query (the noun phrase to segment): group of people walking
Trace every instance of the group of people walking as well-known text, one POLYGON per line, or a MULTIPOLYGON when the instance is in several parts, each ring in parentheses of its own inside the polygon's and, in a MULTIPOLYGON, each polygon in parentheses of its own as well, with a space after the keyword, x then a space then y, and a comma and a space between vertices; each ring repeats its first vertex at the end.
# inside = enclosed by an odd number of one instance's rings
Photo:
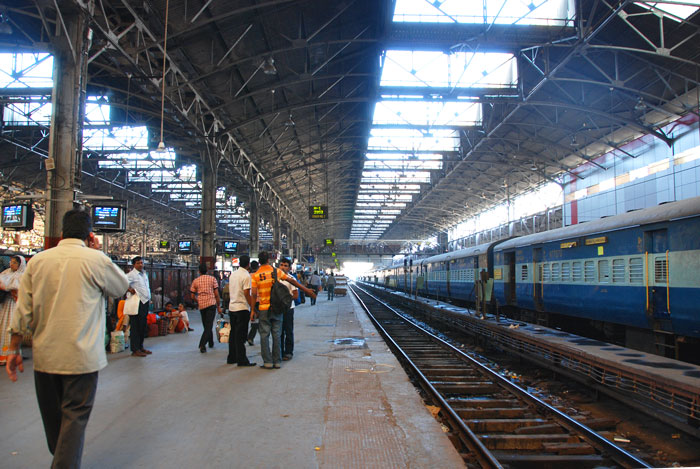
MULTIPOLYGON (((9 268, 0 273, 0 363, 4 364, 10 380, 16 382, 24 367, 20 346, 25 337, 32 337, 34 374, 37 399, 49 449, 53 456, 52 467, 80 467, 87 423, 94 404, 99 370, 107 365, 104 339, 106 330, 105 307, 107 298, 117 298, 125 295, 138 297, 138 307, 130 316, 132 356, 145 357, 153 353, 144 347, 151 290, 141 257, 132 258, 133 269, 127 274, 100 250, 99 242, 92 232, 92 219, 84 209, 69 210, 63 217, 63 237, 57 246, 36 254, 28 265, 22 256, 12 256, 9 268)), ((262 251, 259 255, 259 268, 251 273, 253 263, 247 255, 241 256, 239 269, 231 275, 228 286, 230 294, 229 308, 232 327, 227 362, 241 366, 255 366, 247 359, 245 343, 252 344, 253 336, 248 331, 249 321, 258 321, 263 369, 281 368, 281 361, 292 359, 294 346, 293 325, 293 302, 302 290, 314 303, 321 284, 311 281, 309 289, 298 281, 290 271, 291 261, 283 258, 278 269, 269 265, 269 254, 262 251), (280 307, 279 302, 271 301, 273 285, 278 281, 290 292, 288 305, 280 307)), ((203 330, 198 349, 203 353, 214 345, 212 328, 216 312, 222 313, 217 278, 207 274, 207 265, 201 265, 199 277, 190 286, 202 314, 203 330)), ((333 297, 327 280, 325 287, 333 297)))

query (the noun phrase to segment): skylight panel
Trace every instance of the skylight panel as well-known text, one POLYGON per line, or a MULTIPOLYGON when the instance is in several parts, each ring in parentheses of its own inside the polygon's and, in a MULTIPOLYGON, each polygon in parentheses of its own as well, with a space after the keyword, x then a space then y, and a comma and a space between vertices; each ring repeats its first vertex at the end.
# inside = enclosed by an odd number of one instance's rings
POLYGON ((423 161, 433 160, 442 161, 443 157, 442 154, 436 153, 370 153, 366 153, 366 160, 398 160, 415 159, 423 161))
POLYGON ((442 168, 442 161, 422 161, 417 159, 413 160, 397 160, 376 160, 366 161, 364 165, 364 170, 438 170, 442 168))
POLYGON ((379 172, 373 171, 363 171, 362 176, 362 182, 386 182, 409 183, 430 183, 430 172, 404 171, 383 171, 379 172))
POLYGON ((370 136, 368 142, 368 150, 385 150, 397 152, 404 151, 412 152, 419 151, 433 152, 438 151, 456 151, 459 147, 459 136, 458 131, 449 129, 434 129, 430 130, 412 129, 383 129, 373 128, 370 132, 370 136))
MULTIPOLYGON (((109 129, 103 128, 84 128, 83 133, 83 146, 86 148, 99 151, 141 149, 148 149, 148 129, 144 126, 137 127, 117 127, 109 129)), ((150 155, 152 159, 164 159, 175 160, 175 154, 172 150, 160 153, 154 152, 150 155)), ((119 158, 125 158, 121 154, 119 158)))
POLYGON ((378 101, 375 107, 373 119, 373 125, 425 126, 458 126, 463 127, 480 125, 482 121, 482 103, 472 102, 438 101, 378 101))
POLYGON ((42 125, 49 126, 52 109, 52 104, 42 97, 37 96, 35 97, 25 97, 20 101, 10 101, 4 106, 3 115, 3 120, 5 125, 42 125))
POLYGON ((454 52, 449 54, 439 51, 420 51, 388 50, 386 54, 381 76, 380 87, 423 87, 460 88, 514 88, 517 84, 517 62, 513 54, 489 52, 480 53, 466 52, 454 52))
POLYGON ((481 24, 509 24, 559 26, 573 26, 575 11, 574 0, 426 0, 397 0, 393 18, 393 22, 415 22, 481 24))
POLYGON ((700 0, 682 0, 683 4, 659 2, 635 2, 635 4, 643 8, 663 13, 665 17, 678 21, 678 19, 686 19, 695 13, 700 7, 700 0))
POLYGON ((53 87, 53 56, 47 53, 0 53, 0 87, 5 88, 31 88, 36 87, 49 88, 53 87))

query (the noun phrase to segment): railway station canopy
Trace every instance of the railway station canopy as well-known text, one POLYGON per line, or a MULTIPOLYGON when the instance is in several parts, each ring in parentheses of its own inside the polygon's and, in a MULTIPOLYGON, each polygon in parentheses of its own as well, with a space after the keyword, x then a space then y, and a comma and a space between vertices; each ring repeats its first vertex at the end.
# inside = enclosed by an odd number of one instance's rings
POLYGON ((580 165, 602 165, 594 159, 613 150, 625 157, 624 145, 645 134, 670 146, 673 139, 662 130, 678 119, 698 115, 700 34, 699 1, 549 0, 175 0, 5 1, 0 8, 0 95, 3 107, 0 147, 0 182, 3 199, 39 196, 45 189, 53 87, 55 38, 67 34, 71 15, 84 15, 89 25, 89 48, 69 51, 87 70, 80 178, 80 193, 129 200, 131 213, 164 229, 175 229, 195 235, 200 226, 203 171, 215 173, 218 234, 243 238, 250 236, 250 206, 260 211, 260 238, 271 238, 276 217, 299 232, 309 244, 323 245, 323 239, 367 241, 424 239, 543 184, 581 178, 580 165), (310 220, 310 207, 323 207, 324 216, 310 220))

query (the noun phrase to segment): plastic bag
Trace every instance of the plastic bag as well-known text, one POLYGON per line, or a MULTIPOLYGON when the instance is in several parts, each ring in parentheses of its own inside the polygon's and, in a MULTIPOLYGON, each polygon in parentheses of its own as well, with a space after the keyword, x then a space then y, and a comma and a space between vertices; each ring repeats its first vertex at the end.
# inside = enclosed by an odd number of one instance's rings
POLYGON ((110 353, 118 353, 124 351, 125 347, 125 339, 123 331, 111 331, 110 348, 110 353))
POLYGON ((130 296, 125 300, 124 309, 124 314, 129 316, 138 315, 139 310, 139 306, 140 300, 138 294, 134 294, 130 296))

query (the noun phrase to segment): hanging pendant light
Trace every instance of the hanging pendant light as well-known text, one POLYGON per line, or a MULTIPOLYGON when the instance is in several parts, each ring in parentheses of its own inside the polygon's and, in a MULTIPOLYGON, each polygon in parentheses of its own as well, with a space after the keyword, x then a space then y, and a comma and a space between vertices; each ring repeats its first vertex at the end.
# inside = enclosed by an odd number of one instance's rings
POLYGON ((168 16, 169 6, 169 0, 166 0, 165 25, 163 55, 163 65, 161 87, 161 115, 160 136, 160 140, 156 150, 157 152, 162 153, 166 151, 164 140, 164 106, 165 84, 167 49, 168 16))

